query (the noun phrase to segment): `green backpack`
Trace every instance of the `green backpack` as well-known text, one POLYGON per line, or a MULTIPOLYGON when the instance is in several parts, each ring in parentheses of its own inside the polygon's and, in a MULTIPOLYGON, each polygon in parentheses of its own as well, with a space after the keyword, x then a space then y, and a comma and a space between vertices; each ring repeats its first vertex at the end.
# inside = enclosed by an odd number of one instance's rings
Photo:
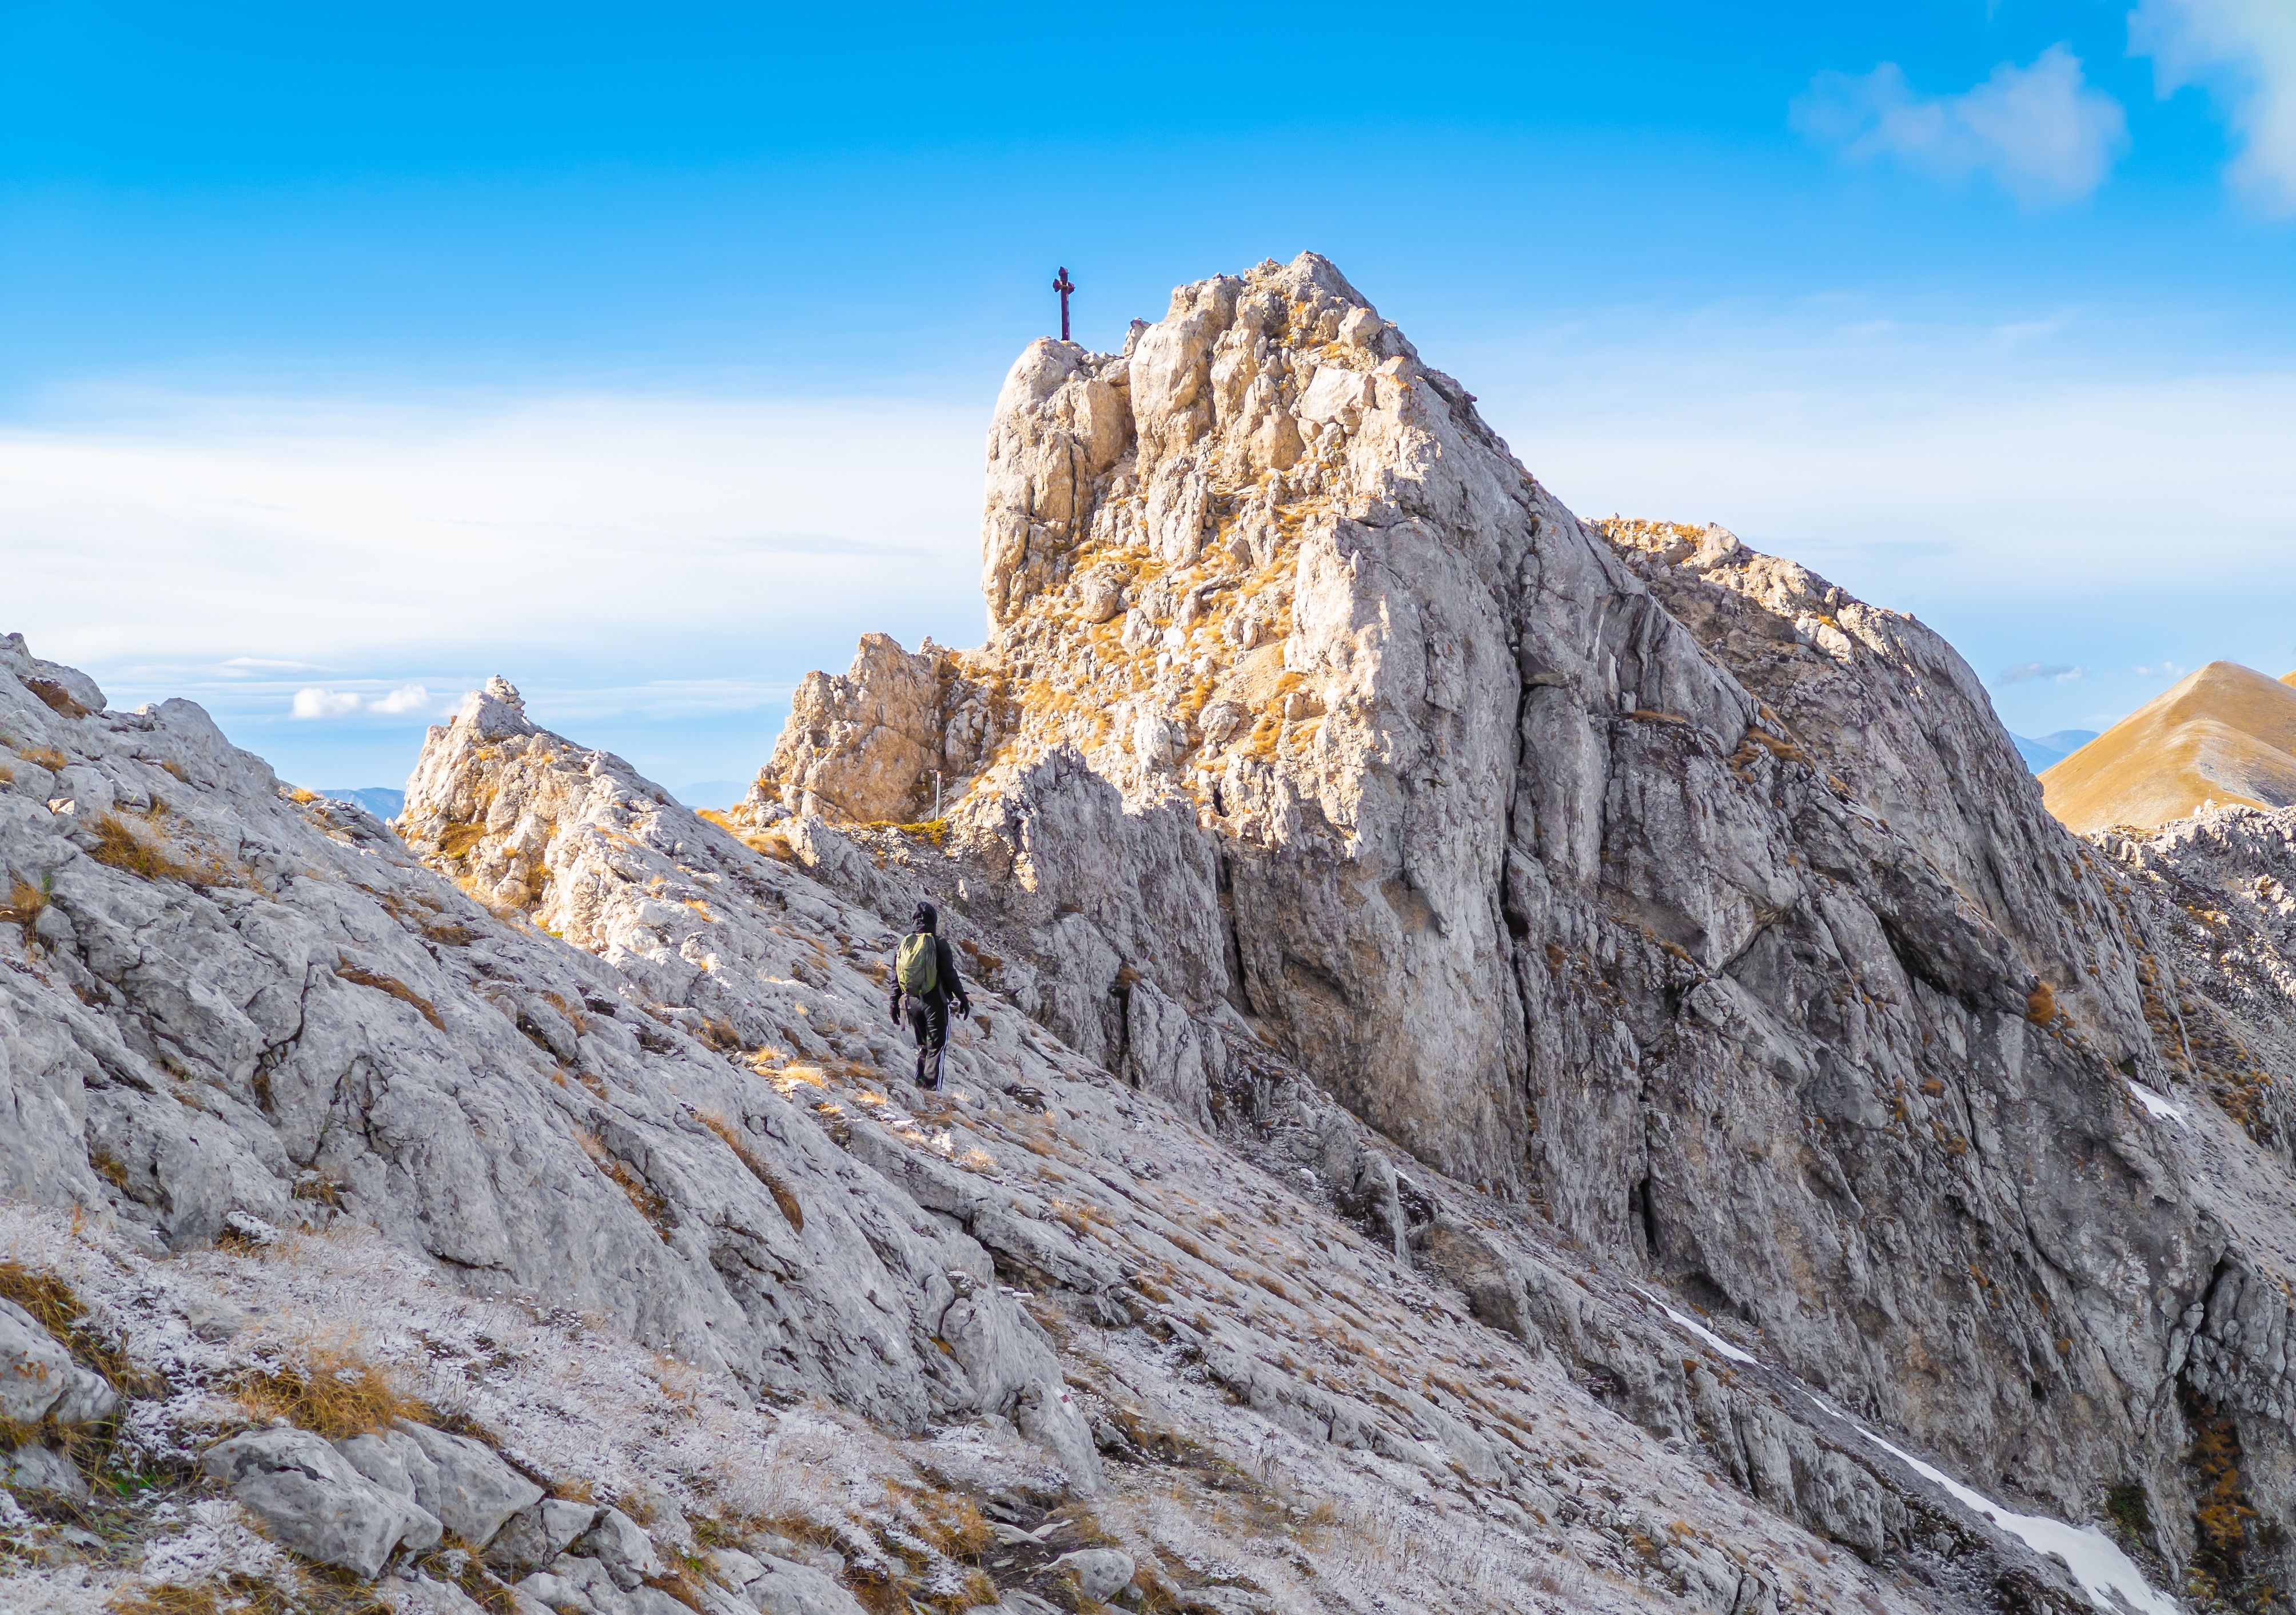
POLYGON ((903 938, 897 957, 897 976, 901 991, 910 996, 922 998, 933 993, 937 985, 937 957, 936 938, 932 933, 918 932, 903 938))

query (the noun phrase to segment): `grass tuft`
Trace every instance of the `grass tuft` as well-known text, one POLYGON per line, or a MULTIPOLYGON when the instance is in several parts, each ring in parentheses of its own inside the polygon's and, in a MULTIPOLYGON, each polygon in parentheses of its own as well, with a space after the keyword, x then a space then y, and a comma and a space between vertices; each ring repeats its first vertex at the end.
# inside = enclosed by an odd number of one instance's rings
POLYGON ((333 972, 340 979, 381 992, 417 1009, 434 1028, 442 1032, 446 1029, 434 1004, 396 978, 354 965, 347 960, 340 960, 333 972))
POLYGON ((11 1260, 0 1262, 0 1296, 28 1312, 60 1342, 98 1370, 115 1387, 130 1395, 159 1395, 164 1391, 164 1382, 151 1372, 135 1367, 119 1341, 103 1339, 90 1326, 87 1309, 69 1284, 57 1275, 11 1260))
POLYGON ((597 1136, 586 1131, 577 1131, 574 1137, 599 1170, 621 1191, 631 1204, 652 1225, 667 1244, 674 1228, 668 1216, 668 1200, 630 1168, 628 1165, 612 1154, 597 1136))
POLYGON ((240 884, 236 877, 217 856, 196 864, 176 858, 165 842, 135 827, 109 810, 99 816, 95 826, 96 843, 88 854, 99 862, 147 880, 165 880, 201 888, 240 884))
POLYGON ((29 938, 40 914, 48 906, 50 900, 48 892, 17 877, 12 880, 8 901, 4 905, 0 905, 0 922, 11 922, 21 927, 29 938))
MULTIPOLYGON (((105 1607, 115 1615, 289 1615, 297 1602, 290 1591, 266 1580, 234 1572, 219 1584, 187 1585, 169 1582, 154 1586, 134 1586, 117 1594, 105 1607)), ((388 1608, 369 1599, 359 1607, 361 1611, 388 1608)))
POLYGON ((246 1374, 233 1388, 237 1399, 258 1419, 286 1418, 291 1423, 333 1440, 388 1430, 397 1419, 431 1422, 432 1410, 401 1388, 391 1371, 337 1343, 313 1342, 301 1348, 299 1360, 246 1374))
POLYGON ((442 856, 458 860, 463 857, 487 836, 487 829, 483 824, 449 823, 437 837, 437 845, 442 856))

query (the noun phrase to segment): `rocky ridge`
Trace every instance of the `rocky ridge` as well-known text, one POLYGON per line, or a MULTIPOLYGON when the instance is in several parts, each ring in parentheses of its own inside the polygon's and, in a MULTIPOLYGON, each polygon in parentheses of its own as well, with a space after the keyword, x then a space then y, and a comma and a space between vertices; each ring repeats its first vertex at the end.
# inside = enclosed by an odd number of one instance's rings
POLYGON ((406 843, 358 808, 286 787, 183 702, 127 713, 14 640, 1 646, 0 725, 12 746, 0 830, 12 891, 1 1071, 8 1109, 3 1273, 55 1299, 27 1348, 120 1399, 14 1426, 4 1566, 16 1608, 146 1610, 209 1589, 335 1609, 353 1586, 397 1608, 658 1615, 686 1609, 848 1611, 897 1590, 934 1607, 1068 1608, 1128 1561, 1111 1597, 1204 1611, 1425 1608, 1952 1607, 1958 1594, 2072 1608, 2065 1570, 1988 1528, 1726 1338, 1581 1257, 1501 1221, 1503 1204, 1408 1162, 1267 1053, 1226 1143, 1070 1051, 987 987, 947 1099, 904 1098, 880 997, 883 919, 675 804, 616 760, 534 727, 506 684, 475 693, 413 782, 406 843), (268 1388, 373 1374, 401 1397, 357 1432, 268 1388), (458 1525, 406 1444, 436 1466, 447 1450, 495 1501, 458 1525))
POLYGON ((1959 659, 1926 630, 1710 530, 1578 523, 1327 263, 1312 258, 1189 288, 1119 357, 1039 342, 1014 367, 992 433, 986 579, 996 636, 978 653, 868 642, 848 676, 809 680, 759 787, 723 823, 688 813, 619 760, 537 727, 500 680, 431 736, 398 825, 283 786, 184 702, 117 714, 84 677, 0 643, 0 844, 21 952, 0 976, 6 1257, 63 1290, 47 1339, 123 1397, 111 1413, 7 1432, 16 1459, 104 1480, 86 1503, 17 1482, 39 1518, 4 1520, 15 1587, 61 1608, 247 1582, 323 1608, 344 1586, 297 1568, 279 1474, 330 1483, 396 1532, 362 1597, 606 1614, 871 1608, 1492 1609, 2170 1609, 2155 1584, 2246 1595, 2284 1572, 2289 1166, 2217 1096, 2186 1033, 2206 995, 2164 880, 2055 827, 1959 659), (921 894, 943 901, 980 986, 945 1097, 906 1091, 881 974, 900 916, 921 894), (516 1551, 421 1545, 431 1508, 405 1452, 451 1436, 537 1491, 516 1551), (355 1435, 265 1389, 373 1371, 408 1402, 355 1435), (958 792, 946 820, 922 822, 934 767, 958 792))
MULTIPOLYGON (((1511 459, 1456 381, 1431 369, 1330 265, 1311 256, 1186 287, 1116 356, 1039 341, 1013 367, 991 431, 983 546, 992 639, 978 652, 867 641, 849 674, 808 680, 773 759, 731 822, 886 913, 923 890, 960 914, 1021 1009, 1150 1092, 1197 1115, 1250 1109, 1250 1061, 1270 1048, 1419 1160, 1765 1334, 1809 1383, 2060 1513, 2103 1514, 2107 1492, 2144 1496, 2163 1553, 2187 1566, 2214 1552, 2187 1454, 2231 1416, 2249 1475, 2275 1474, 2291 1439, 2269 1385, 2250 1424, 2193 1388, 2185 1345, 2226 1271, 2285 1288, 2285 1167, 2220 1110, 2193 1111, 2174 910, 2051 819, 1975 678, 1937 635, 1710 529, 1578 521, 1511 459), (953 787, 945 821, 919 824, 934 769, 953 787)), ((2280 1525, 2251 1530, 2222 1580, 2282 1579, 2280 1525)))

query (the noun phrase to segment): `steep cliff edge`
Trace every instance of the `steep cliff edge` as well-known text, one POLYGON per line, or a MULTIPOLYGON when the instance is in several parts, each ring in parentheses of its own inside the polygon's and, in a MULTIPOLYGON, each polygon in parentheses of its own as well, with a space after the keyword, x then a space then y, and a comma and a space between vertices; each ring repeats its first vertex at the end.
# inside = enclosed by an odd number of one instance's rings
MULTIPOLYGON (((2109 1487, 2138 1487, 2179 1563, 2211 1552, 2187 1454, 2225 1416, 2259 1479, 2292 1452, 2279 1355, 2256 1358, 2253 1415, 2194 1388, 2191 1346, 2228 1270, 2284 1291, 2292 1224, 2284 1162, 2198 1095, 2180 1027, 2173 911, 2053 820, 1970 671, 1934 633, 1711 530, 1580 523, 1511 459, 1456 382, 1431 369, 1329 264, 1312 256, 1185 287, 1115 356, 1039 341, 1013 367, 992 426, 983 546, 991 641, 978 652, 868 642, 847 676, 808 680, 773 759, 733 820, 887 913, 925 889, 962 915, 1027 1013, 1183 1109, 1250 1108, 1238 1054, 1269 1046, 1420 1159, 1718 1312, 1759 1326, 1795 1371, 1845 1403, 2063 1512, 2097 1511, 2109 1487), (952 785, 945 821, 924 825, 934 769, 952 785), (856 747, 874 724, 901 743, 856 747)), ((2237 1575, 2283 1576, 2283 1519, 2251 1529, 2237 1575)), ((2284 1338, 2286 1307, 2249 1325, 2284 1338)))

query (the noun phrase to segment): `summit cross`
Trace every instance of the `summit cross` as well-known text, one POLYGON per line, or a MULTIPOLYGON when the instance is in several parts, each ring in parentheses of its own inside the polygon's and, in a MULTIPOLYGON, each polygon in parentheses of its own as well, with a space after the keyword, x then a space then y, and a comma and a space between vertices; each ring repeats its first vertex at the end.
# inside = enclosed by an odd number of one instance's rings
POLYGON ((1063 342, 1070 340, 1070 310, 1069 297, 1075 289, 1063 265, 1060 268, 1053 287, 1061 296, 1061 336, 1063 342))

